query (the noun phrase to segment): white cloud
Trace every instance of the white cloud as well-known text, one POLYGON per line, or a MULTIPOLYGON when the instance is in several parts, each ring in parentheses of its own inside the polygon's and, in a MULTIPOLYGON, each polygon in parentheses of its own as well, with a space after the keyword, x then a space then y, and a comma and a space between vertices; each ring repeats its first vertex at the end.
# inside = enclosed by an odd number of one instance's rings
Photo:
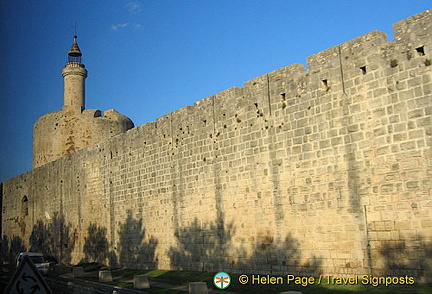
MULTIPOLYGON (((118 24, 113 24, 111 25, 111 29, 112 31, 116 31, 122 29, 131 28, 136 30, 141 29, 142 29, 142 25, 141 24, 129 23, 116 23, 118 24)), ((125 5, 124 7, 126 8, 128 12, 132 14, 136 14, 142 12, 141 2, 137 1, 128 1, 125 5)))
POLYGON ((115 31, 121 28, 124 28, 130 25, 129 23, 124 23, 122 24, 115 24, 111 25, 111 29, 115 31))
POLYGON ((134 14, 139 13, 142 11, 141 4, 137 1, 130 1, 132 2, 128 2, 125 6, 129 12, 134 14))
POLYGON ((129 27, 138 30, 138 29, 142 29, 142 25, 140 24, 124 23, 120 24, 115 24, 111 25, 111 30, 116 31, 120 29, 126 28, 129 27))

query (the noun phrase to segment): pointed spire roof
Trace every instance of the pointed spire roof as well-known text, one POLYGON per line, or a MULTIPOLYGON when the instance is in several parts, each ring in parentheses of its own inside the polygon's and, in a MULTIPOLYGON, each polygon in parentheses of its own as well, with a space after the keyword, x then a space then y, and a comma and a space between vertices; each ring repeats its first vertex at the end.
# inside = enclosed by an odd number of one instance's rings
POLYGON ((82 56, 82 54, 80 50, 76 40, 77 38, 76 34, 74 37, 74 40, 71 48, 69 52, 68 51, 68 56, 74 57, 78 57, 82 56))

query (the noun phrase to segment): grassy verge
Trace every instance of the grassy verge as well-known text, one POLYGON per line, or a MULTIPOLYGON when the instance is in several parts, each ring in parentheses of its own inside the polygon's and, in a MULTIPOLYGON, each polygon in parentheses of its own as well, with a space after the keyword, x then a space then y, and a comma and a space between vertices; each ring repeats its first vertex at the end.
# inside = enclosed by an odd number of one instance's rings
MULTIPOLYGON (((315 284, 306 286, 298 285, 286 285, 286 276, 284 279, 284 284, 268 285, 250 283, 243 285, 239 283, 239 274, 231 274, 231 285, 226 290, 231 292, 242 293, 263 293, 268 294, 286 291, 300 291, 304 293, 390 293, 407 293, 428 294, 432 293, 432 284, 423 284, 415 283, 412 285, 393 285, 389 286, 381 285, 380 286, 362 285, 360 279, 356 285, 331 285, 323 281, 319 285, 315 284)), ((186 285, 191 282, 206 282, 209 289, 218 290, 213 284, 213 277, 215 273, 184 271, 145 270, 144 270, 123 269, 112 272, 115 281, 108 284, 131 289, 133 285, 125 280, 132 280, 134 275, 144 274, 149 277, 150 282, 158 282, 173 285, 186 285)), ((166 293, 185 293, 185 292, 168 289, 153 288, 144 290, 147 292, 161 294, 166 293)), ((97 278, 86 278, 93 281, 97 281, 97 278)))

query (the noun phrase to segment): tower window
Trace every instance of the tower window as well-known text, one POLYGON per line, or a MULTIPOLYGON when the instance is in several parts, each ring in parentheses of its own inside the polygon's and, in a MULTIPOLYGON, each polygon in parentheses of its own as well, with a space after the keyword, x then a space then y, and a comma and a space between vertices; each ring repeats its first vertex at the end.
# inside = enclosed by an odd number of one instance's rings
POLYGON ((28 214, 28 198, 29 197, 25 196, 22 198, 21 209, 21 213, 23 216, 27 216, 28 214))
POLYGON ((329 89, 328 80, 327 79, 323 79, 322 82, 323 86, 328 90, 329 89))
POLYGON ((367 72, 366 66, 361 66, 363 67, 360 67, 362 73, 364 76, 367 72))

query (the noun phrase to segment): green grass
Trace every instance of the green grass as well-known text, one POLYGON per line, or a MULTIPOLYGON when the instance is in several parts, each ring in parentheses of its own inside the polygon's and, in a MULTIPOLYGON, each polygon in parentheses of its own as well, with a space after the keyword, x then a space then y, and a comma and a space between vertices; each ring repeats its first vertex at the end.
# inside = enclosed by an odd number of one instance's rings
POLYGON ((186 285, 191 282, 205 282, 209 285, 213 285, 213 279, 214 273, 199 272, 189 271, 170 271, 156 270, 152 270, 145 274, 149 277, 150 281, 151 280, 163 283, 178 285, 186 285))
MULTIPOLYGON (((243 285, 239 283, 239 274, 231 274, 232 283, 226 290, 231 292, 242 293, 261 293, 266 294, 277 293, 285 291, 300 291, 304 293, 371 293, 407 293, 428 294, 432 293, 432 284, 422 284, 416 283, 412 285, 395 285, 389 286, 381 285, 376 287, 369 285, 362 285, 360 279, 358 284, 354 285, 330 285, 323 280, 319 285, 315 284, 306 286, 292 284, 286 285, 286 276, 283 280, 285 284, 277 285, 253 285, 250 283, 243 285)), ((191 282, 206 282, 209 289, 217 290, 213 283, 213 279, 214 273, 197 272, 189 271, 144 270, 122 269, 111 272, 115 281, 107 284, 127 288, 133 288, 133 284, 125 282, 125 280, 132 280, 134 275, 144 274, 149 277, 150 282, 157 282, 174 285, 186 285, 191 282)), ((145 290, 146 292, 159 294, 170 293, 186 293, 170 289, 150 288, 145 290)), ((97 282, 98 278, 86 278, 97 282)))

